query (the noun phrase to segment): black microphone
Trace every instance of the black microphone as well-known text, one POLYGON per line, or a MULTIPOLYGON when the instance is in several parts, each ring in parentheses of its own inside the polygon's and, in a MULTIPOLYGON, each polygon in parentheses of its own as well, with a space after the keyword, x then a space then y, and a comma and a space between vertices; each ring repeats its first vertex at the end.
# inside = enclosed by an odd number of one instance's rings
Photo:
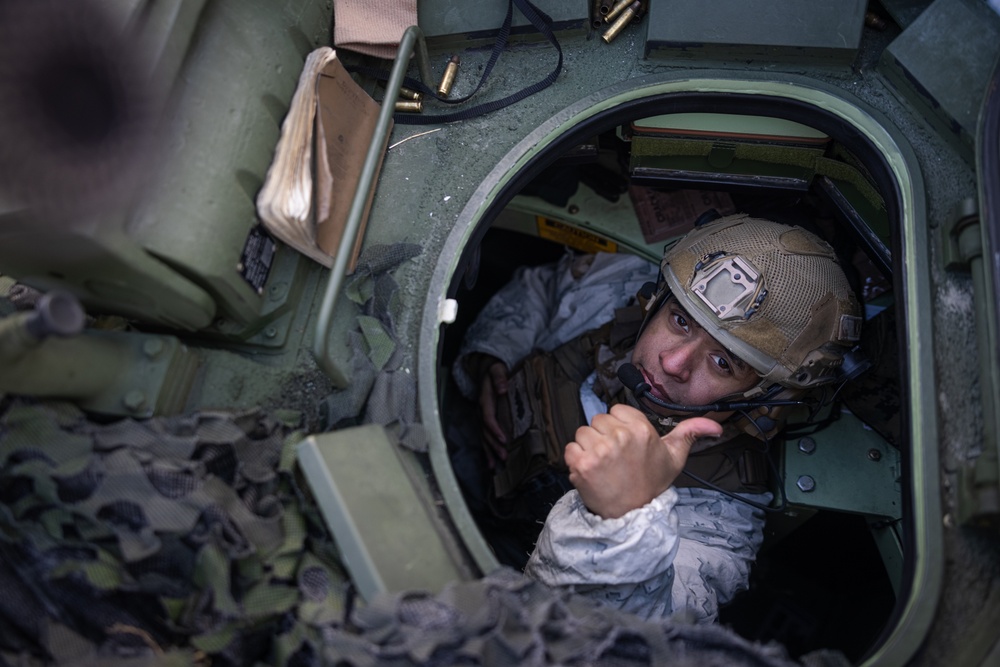
POLYGON ((638 399, 644 394, 651 390, 651 386, 645 382, 642 374, 634 364, 626 363, 618 367, 617 376, 624 386, 630 389, 638 399))

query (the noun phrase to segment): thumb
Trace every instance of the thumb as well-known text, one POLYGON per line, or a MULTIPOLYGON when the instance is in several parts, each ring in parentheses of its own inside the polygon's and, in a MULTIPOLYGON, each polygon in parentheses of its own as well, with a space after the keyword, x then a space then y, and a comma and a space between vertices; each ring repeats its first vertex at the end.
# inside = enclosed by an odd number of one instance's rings
POLYGON ((662 437, 662 441, 670 447, 676 449, 686 457, 697 438, 708 437, 717 437, 722 434, 723 428, 718 422, 702 417, 693 417, 680 422, 669 434, 662 437))

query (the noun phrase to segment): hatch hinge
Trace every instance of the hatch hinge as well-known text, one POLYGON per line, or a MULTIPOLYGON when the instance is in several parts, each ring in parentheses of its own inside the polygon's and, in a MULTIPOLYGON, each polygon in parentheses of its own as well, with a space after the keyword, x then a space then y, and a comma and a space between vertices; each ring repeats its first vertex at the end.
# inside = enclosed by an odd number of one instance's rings
POLYGON ((1000 527, 1000 458, 998 454, 998 440, 1000 409, 997 393, 1000 386, 1000 370, 997 333, 993 326, 991 291, 984 259, 984 247, 983 232, 976 201, 968 198, 942 230, 942 256, 945 269, 951 271, 967 270, 971 274, 977 326, 977 341, 980 361, 980 391, 983 413, 983 437, 981 453, 959 466, 958 517, 961 523, 1000 527))

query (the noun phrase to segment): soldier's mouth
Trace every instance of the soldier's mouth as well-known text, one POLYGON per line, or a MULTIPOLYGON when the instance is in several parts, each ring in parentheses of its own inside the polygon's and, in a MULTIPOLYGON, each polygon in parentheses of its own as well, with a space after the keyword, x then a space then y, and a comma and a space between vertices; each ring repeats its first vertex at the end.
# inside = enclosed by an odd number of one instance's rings
POLYGON ((640 369, 644 380, 651 388, 649 392, 651 394, 656 398, 664 402, 675 403, 662 386, 644 370, 640 369))

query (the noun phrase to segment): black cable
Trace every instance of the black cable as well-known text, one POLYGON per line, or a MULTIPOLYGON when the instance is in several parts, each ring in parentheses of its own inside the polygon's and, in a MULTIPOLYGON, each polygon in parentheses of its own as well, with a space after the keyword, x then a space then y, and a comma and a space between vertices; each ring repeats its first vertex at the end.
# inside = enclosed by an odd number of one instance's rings
MULTIPOLYGON (((541 80, 517 92, 500 99, 487 102, 462 110, 443 114, 420 114, 400 113, 394 114, 394 123, 402 125, 416 125, 449 123, 491 113, 515 103, 547 87, 556 80, 563 66, 563 52, 552 28, 553 20, 528 0, 509 0, 508 9, 504 22, 499 31, 491 54, 479 83, 470 95, 460 98, 444 98, 422 82, 408 77, 404 77, 404 85, 432 97, 445 104, 460 104, 469 100, 480 90, 507 44, 511 27, 514 5, 558 51, 558 62, 554 70, 541 80)), ((361 66, 348 67, 348 72, 355 72, 381 80, 389 80, 388 72, 361 66)), ((383 104, 392 103, 392 100, 383 100, 383 104)))
POLYGON ((728 491, 684 469, 683 473, 703 486, 768 513, 776 513, 783 512, 787 506, 787 496, 784 489, 784 481, 781 477, 780 471, 770 455, 769 449, 770 441, 761 427, 744 411, 739 412, 755 425, 760 434, 764 444, 762 452, 775 479, 778 483, 779 494, 781 499, 780 504, 776 507, 757 502, 734 492, 728 491))

